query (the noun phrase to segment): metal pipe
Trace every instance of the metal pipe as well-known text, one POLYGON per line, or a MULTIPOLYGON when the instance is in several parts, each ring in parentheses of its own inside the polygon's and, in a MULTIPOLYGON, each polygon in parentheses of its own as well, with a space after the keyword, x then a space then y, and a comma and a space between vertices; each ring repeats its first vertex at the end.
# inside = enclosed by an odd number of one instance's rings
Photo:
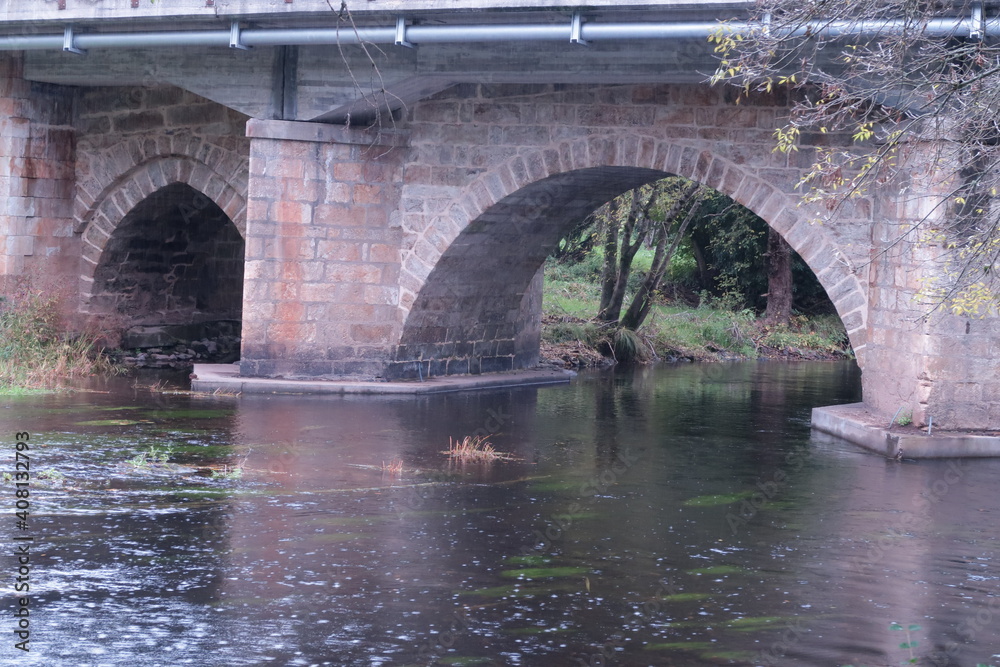
MULTIPOLYGON (((392 27, 252 29, 239 30, 239 43, 244 46, 322 45, 367 43, 394 44, 404 41, 410 45, 444 43, 552 41, 652 40, 705 38, 721 29, 744 32, 761 29, 761 24, 742 21, 728 23, 706 22, 605 23, 556 24, 443 25, 435 26, 397 24, 392 27)), ((230 47, 233 30, 203 30, 74 34, 72 46, 81 49, 181 47, 193 46, 230 47)), ((792 37, 810 34, 829 38, 850 35, 872 35, 898 31, 909 24, 900 20, 850 22, 846 21, 814 22, 788 32, 792 37)), ((1000 37, 1000 17, 985 19, 980 16, 934 19, 921 28, 930 36, 1000 37)), ((64 35, 0 35, 0 50, 63 50, 64 35)))
POLYGON ((533 41, 563 41, 569 43, 571 36, 571 24, 496 24, 498 25, 438 26, 409 26, 406 30, 406 39, 414 44, 466 42, 533 41))
POLYGON ((328 29, 269 29, 243 30, 241 34, 243 43, 248 46, 273 46, 355 44, 362 42, 380 44, 394 44, 396 37, 396 27, 361 28, 353 29, 348 27, 328 29))
POLYGON ((110 34, 95 33, 75 35, 75 45, 85 50, 111 48, 147 48, 185 46, 213 46, 230 47, 230 30, 222 30, 179 32, 114 33, 110 34))

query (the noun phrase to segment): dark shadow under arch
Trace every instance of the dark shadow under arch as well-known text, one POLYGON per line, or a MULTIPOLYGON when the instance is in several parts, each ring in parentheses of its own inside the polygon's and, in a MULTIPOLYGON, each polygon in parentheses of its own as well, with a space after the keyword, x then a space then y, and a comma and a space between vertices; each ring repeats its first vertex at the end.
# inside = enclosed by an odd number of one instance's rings
POLYGON ((147 197, 126 214, 109 238, 95 270, 91 306, 94 311, 117 316, 125 328, 138 325, 186 325, 225 321, 240 323, 242 308, 244 241, 235 224, 216 203, 194 188, 184 183, 174 183, 163 187, 147 197))

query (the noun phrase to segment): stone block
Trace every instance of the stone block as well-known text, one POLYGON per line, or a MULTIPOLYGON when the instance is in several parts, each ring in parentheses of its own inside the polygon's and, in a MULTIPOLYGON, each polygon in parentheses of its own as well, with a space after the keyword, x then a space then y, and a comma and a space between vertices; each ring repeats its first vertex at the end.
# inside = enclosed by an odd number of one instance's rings
POLYGON ((398 305, 399 299, 399 288, 393 285, 365 285, 363 293, 365 303, 376 305, 398 305))
POLYGON ((353 187, 353 193, 352 200, 355 205, 378 204, 385 203, 386 192, 384 187, 380 185, 358 184, 353 187))
POLYGON ((280 343, 285 345, 287 351, 293 354, 297 351, 304 351, 308 349, 315 343, 316 335, 316 324, 303 322, 279 322, 268 323, 266 331, 266 339, 269 344, 280 343))
POLYGON ((268 209, 268 217, 275 222, 283 224, 308 224, 312 223, 312 214, 313 210, 311 205, 299 202, 287 201, 276 201, 271 203, 268 209))
POLYGON ((6 254, 11 255, 29 256, 33 254, 34 250, 34 236, 6 236, 6 254))
POLYGON ((114 131, 123 133, 140 132, 144 132, 156 129, 162 127, 164 123, 163 115, 158 111, 140 111, 138 112, 119 115, 113 117, 113 125, 114 131))
POLYGON ((219 104, 211 103, 203 103, 199 104, 186 104, 168 107, 162 110, 167 125, 174 127, 202 125, 224 121, 226 117, 225 108, 219 104))
POLYGON ((382 273, 380 265, 359 264, 351 263, 331 263, 327 265, 325 279, 329 282, 359 284, 377 284, 381 282, 382 273))
POLYGON ((373 323, 371 324, 355 324, 350 327, 350 336, 352 341, 358 345, 387 345, 393 341, 394 327, 390 324, 381 324, 373 323))
POLYGON ((317 258, 325 261, 348 262, 359 262, 363 259, 362 254, 363 244, 352 242, 321 240, 317 244, 317 258))

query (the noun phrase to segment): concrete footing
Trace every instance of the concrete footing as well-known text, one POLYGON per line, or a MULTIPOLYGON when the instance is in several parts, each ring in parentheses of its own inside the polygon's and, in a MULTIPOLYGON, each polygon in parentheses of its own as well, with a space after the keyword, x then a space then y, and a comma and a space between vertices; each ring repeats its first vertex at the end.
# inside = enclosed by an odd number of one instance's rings
POLYGON ((195 364, 191 386, 192 390, 206 392, 307 394, 365 394, 378 395, 401 394, 425 394, 519 386, 561 384, 568 383, 577 374, 571 371, 555 369, 536 369, 486 375, 443 376, 430 378, 425 381, 374 382, 318 379, 282 379, 246 377, 239 376, 239 366, 234 364, 195 364))
POLYGON ((815 408, 812 412, 812 428, 836 436, 890 458, 896 457, 901 449, 903 458, 1000 457, 1000 436, 989 434, 980 434, 949 431, 934 431, 929 436, 925 430, 911 427, 889 426, 888 420, 871 412, 861 403, 815 408))

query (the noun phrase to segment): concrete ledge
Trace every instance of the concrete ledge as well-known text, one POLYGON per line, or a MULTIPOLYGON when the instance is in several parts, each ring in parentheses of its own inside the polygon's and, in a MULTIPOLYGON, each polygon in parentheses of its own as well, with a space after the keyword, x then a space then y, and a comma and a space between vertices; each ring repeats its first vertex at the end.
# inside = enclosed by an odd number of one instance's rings
POLYGON ((930 436, 914 428, 902 427, 887 428, 886 419, 869 411, 862 403, 814 408, 812 412, 812 428, 843 439, 887 457, 894 458, 901 448, 904 458, 1000 457, 1000 436, 949 431, 934 431, 930 436))
POLYGON ((240 377, 238 364, 195 364, 191 386, 193 391, 211 392, 218 391, 238 393, 329 394, 359 394, 380 395, 403 394, 427 394, 520 386, 562 384, 569 383, 576 374, 572 371, 549 369, 538 369, 483 375, 444 376, 430 378, 423 382, 414 381, 376 382, 311 379, 302 380, 240 377))

